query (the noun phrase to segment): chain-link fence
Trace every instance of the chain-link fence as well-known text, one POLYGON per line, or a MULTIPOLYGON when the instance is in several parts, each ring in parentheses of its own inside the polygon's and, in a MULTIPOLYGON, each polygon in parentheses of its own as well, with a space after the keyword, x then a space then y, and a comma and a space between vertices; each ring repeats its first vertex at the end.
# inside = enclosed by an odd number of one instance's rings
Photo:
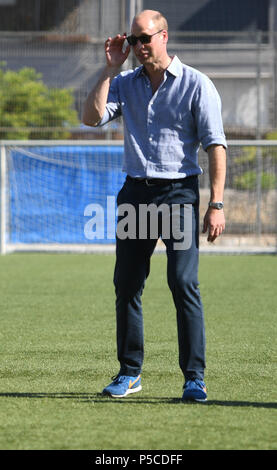
MULTIPOLYGON (((114 123, 104 129, 92 129, 80 130, 82 107, 88 93, 96 82, 105 62, 103 44, 105 39, 91 36, 61 33, 15 33, 1 32, 0 37, 0 58, 2 65, 0 88, 4 88, 3 81, 12 70, 15 74, 10 86, 1 107, 0 124, 1 138, 7 138, 7 133, 13 128, 12 138, 17 138, 17 132, 23 130, 32 132, 31 137, 27 132, 26 138, 43 138, 42 132, 46 132, 44 138, 48 138, 50 128, 56 127, 57 132, 66 126, 70 132, 69 137, 76 138, 97 136, 111 138, 122 138, 122 127, 120 122, 114 123), (24 105, 20 107, 23 91, 13 89, 12 84, 19 79, 16 76, 22 68, 31 68, 40 75, 40 80, 50 89, 69 89, 73 98, 71 107, 76 110, 77 120, 72 123, 65 120, 53 126, 54 119, 47 115, 43 107, 39 111, 42 118, 40 123, 32 120, 31 108, 35 87, 28 88, 24 105), (5 118, 16 109, 17 117, 10 122, 5 118)), ((276 96, 275 51, 274 42, 270 42, 269 34, 243 33, 189 33, 171 32, 167 50, 171 56, 177 55, 181 61, 205 73, 211 78, 218 90, 222 100, 222 112, 225 131, 228 138, 260 138, 265 136, 276 127, 276 96)), ((130 55, 125 68, 132 68, 137 65, 134 56, 130 55)))
MULTIPOLYGON (((131 20, 136 12, 146 8, 159 9, 168 18, 169 30, 168 53, 172 56, 177 55, 182 62, 196 68, 210 77, 218 90, 222 100, 222 113, 225 132, 229 143, 227 176, 225 196, 226 202, 227 234, 241 236, 269 237, 273 247, 276 230, 276 169, 277 151, 273 140, 277 138, 277 71, 277 0, 263 1, 247 0, 243 2, 222 0, 198 0, 194 2, 187 0, 85 0, 11 0, 0 4, 0 139, 58 139, 83 140, 94 139, 121 140, 123 136, 122 120, 116 120, 103 128, 91 128, 82 125, 81 120, 83 104, 88 93, 95 84, 105 63, 104 42, 107 36, 130 31, 131 20), (268 140, 257 145, 261 139, 268 140)), ((199 158, 204 171, 200 181, 202 196, 202 212, 204 212, 209 194, 208 163, 206 154, 201 150, 199 158)), ((133 68, 139 65, 131 53, 123 68, 133 68)))
MULTIPOLYGON (((171 56, 178 55, 181 61, 207 74, 214 82, 221 96, 223 120, 227 138, 267 138, 267 134, 277 128, 277 96, 276 77, 277 65, 276 54, 277 34, 270 16, 272 2, 263 2, 263 10, 259 9, 261 2, 251 1, 252 8, 247 10, 246 5, 239 7, 238 2, 231 2, 211 0, 201 0, 194 2, 175 0, 169 5, 166 1, 130 0, 91 0, 49 1, 20 0, 9 3, 15 7, 0 7, 0 27, 0 61, 2 62, 0 84, 2 98, 0 106, 0 138, 12 138, 122 138, 122 126, 119 120, 102 129, 81 128, 82 107, 88 93, 94 85, 105 62, 103 43, 107 36, 129 30, 132 16, 141 8, 158 8, 167 15, 169 26, 169 36, 168 51, 171 56), (72 97, 57 94, 47 98, 53 105, 51 110, 43 105, 36 104, 35 86, 13 87, 18 80, 17 76, 6 75, 10 70, 16 74, 25 67, 33 69, 40 77, 33 77, 34 81, 41 80, 48 89, 66 89, 72 97), (65 115, 69 109, 75 110, 75 118, 67 119, 62 116, 58 119, 57 107, 64 110, 65 115), (222 7, 223 3, 229 7, 227 12, 222 7), (9 83, 3 93, 4 82, 9 83), (219 23, 212 21, 214 15, 219 23), (36 114, 32 108, 32 103, 36 108, 36 114), (1 13, 3 9, 5 22, 1 13), (207 27, 215 29, 206 31, 207 27)), ((132 53, 123 68, 130 68, 138 65, 132 53)))
MULTIPOLYGON (((261 240, 261 237, 269 237, 268 240, 269 244, 276 245, 277 221, 277 144, 273 141, 244 141, 228 141, 227 160, 227 173, 224 198, 225 202, 225 213, 227 222, 226 231, 226 235, 251 236, 261 240)), ((202 198, 201 203, 201 213, 204 215, 210 195, 209 186, 208 159, 206 153, 201 151, 199 156, 200 164, 203 169, 203 175, 199 178, 202 198)), ((267 243, 265 238, 262 243, 267 243)))

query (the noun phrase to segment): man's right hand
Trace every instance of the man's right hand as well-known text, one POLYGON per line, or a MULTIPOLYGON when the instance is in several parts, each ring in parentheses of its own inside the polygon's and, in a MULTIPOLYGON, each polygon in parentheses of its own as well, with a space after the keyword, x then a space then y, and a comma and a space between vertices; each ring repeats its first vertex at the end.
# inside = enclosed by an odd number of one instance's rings
POLYGON ((130 52, 130 44, 126 47, 125 51, 122 50, 124 42, 126 39, 126 34, 122 35, 118 34, 117 36, 113 38, 109 37, 105 43, 105 52, 106 56, 107 66, 112 67, 120 67, 127 59, 130 52))
POLYGON ((112 38, 109 37, 105 43, 106 65, 103 70, 96 85, 94 87, 89 94, 84 104, 83 115, 82 119, 84 124, 91 126, 95 126, 99 124, 104 115, 106 105, 110 86, 112 80, 119 72, 121 66, 127 58, 130 52, 130 46, 128 45, 124 51, 122 51, 124 42, 126 38, 126 34, 122 35, 118 34, 116 37, 112 38))

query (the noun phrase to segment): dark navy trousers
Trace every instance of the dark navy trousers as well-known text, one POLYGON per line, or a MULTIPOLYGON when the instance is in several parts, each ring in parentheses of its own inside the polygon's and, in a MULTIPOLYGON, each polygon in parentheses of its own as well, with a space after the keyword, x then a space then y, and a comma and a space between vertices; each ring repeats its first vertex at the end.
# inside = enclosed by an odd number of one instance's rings
MULTIPOLYGON (((160 184, 148 185, 144 182, 138 182, 128 177, 118 195, 117 200, 118 207, 130 203, 136 212, 136 236, 124 239, 120 233, 116 240, 116 262, 114 274, 114 281, 116 296, 117 344, 117 352, 120 365, 120 374, 134 376, 138 375, 142 369, 144 353, 143 316, 141 298, 144 286, 150 270, 150 259, 158 240, 151 236, 139 237, 139 225, 141 221, 139 215, 140 204, 155 204, 158 208, 162 203, 171 208, 180 204, 180 227, 185 234, 186 227, 181 224, 188 225, 190 233, 188 237, 188 243, 184 245, 184 249, 179 249, 180 245, 176 245, 175 235, 171 233, 163 238, 166 247, 167 261, 167 275, 168 285, 171 291, 176 310, 180 367, 186 380, 196 378, 203 379, 205 366, 205 334, 203 310, 198 284, 199 226, 199 199, 198 178, 195 176, 176 181, 160 184), (185 216, 182 210, 183 206, 188 210, 185 216), (188 224, 188 213, 190 218, 188 224)), ((162 235, 162 226, 159 218, 159 236, 162 235)), ((160 322, 167 312, 160 311, 160 322)), ((124 219, 124 214, 118 217, 118 223, 124 219)))

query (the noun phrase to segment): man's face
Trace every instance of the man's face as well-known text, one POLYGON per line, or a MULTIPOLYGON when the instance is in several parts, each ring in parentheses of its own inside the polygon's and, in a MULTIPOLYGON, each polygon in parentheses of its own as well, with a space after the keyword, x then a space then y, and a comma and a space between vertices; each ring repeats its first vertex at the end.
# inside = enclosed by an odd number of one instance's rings
MULTIPOLYGON (((141 64, 145 65, 157 62, 157 60, 164 50, 165 45, 164 38, 165 34, 168 34, 163 30, 151 37, 150 43, 146 44, 142 44, 139 39, 137 43, 133 48, 135 55, 141 64)), ((152 35, 160 30, 159 26, 151 20, 141 19, 133 22, 131 31, 132 35, 139 37, 145 34, 152 35)))

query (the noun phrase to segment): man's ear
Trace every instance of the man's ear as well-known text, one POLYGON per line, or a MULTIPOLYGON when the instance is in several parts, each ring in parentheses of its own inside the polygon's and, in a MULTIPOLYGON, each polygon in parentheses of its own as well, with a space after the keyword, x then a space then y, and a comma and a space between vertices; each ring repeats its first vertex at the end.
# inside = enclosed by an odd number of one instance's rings
POLYGON ((163 30, 162 32, 163 38, 163 42, 165 45, 168 41, 168 34, 167 30, 163 30))

